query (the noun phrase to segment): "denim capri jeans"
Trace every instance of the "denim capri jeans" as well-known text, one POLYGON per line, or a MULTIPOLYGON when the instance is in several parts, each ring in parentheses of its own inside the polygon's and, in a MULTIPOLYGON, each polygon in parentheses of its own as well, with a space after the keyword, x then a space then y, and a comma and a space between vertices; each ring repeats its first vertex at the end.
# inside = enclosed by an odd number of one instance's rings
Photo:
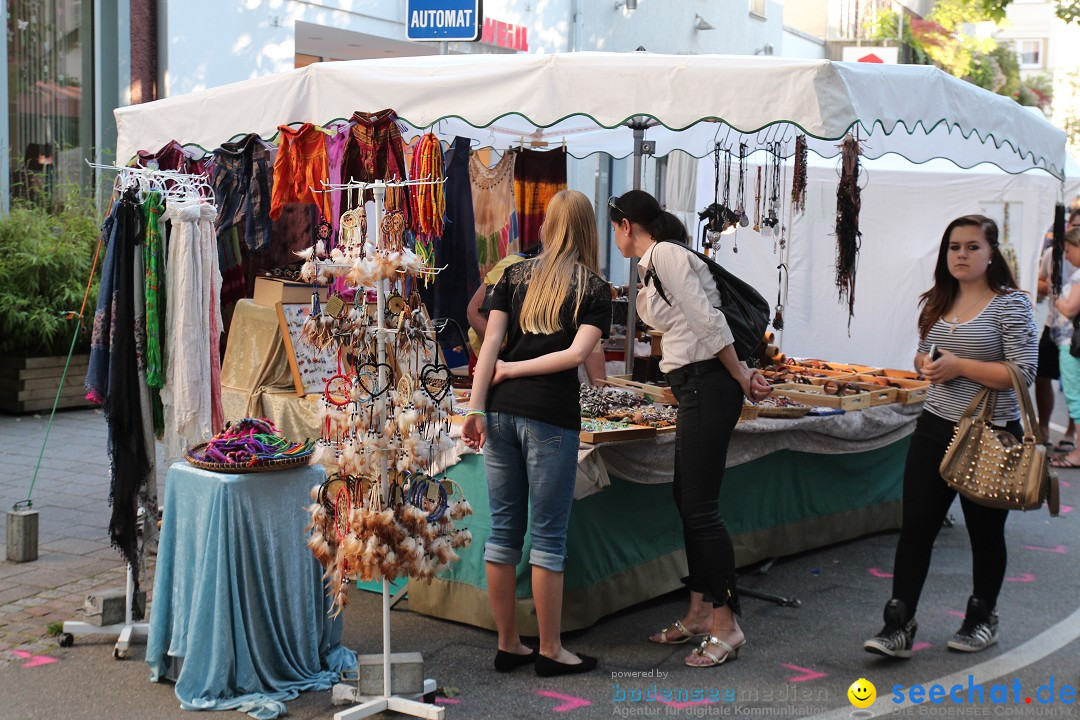
POLYGON ((521 562, 526 527, 531 536, 530 564, 556 572, 564 571, 567 552, 566 537, 576 481, 579 431, 506 413, 489 412, 486 417, 487 440, 483 450, 488 487, 491 518, 491 532, 485 547, 485 561, 516 566, 521 562))

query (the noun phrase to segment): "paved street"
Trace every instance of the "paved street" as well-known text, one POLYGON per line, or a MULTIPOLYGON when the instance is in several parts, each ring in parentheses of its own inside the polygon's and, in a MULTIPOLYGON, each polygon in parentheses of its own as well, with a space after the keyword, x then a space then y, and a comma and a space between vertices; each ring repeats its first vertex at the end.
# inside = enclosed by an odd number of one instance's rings
MULTIPOLYGON (((959 523, 941 534, 919 614, 918 650, 911 662, 888 662, 863 653, 860 642, 879 628, 881 607, 887 598, 896 533, 887 533, 777 561, 764 575, 748 571, 740 583, 747 588, 798 596, 802 607, 786 608, 746 598, 743 623, 749 641, 738 660, 714 669, 691 669, 681 663, 688 646, 656 646, 645 641, 648 633, 670 623, 681 611, 683 598, 678 592, 619 614, 566 638, 567 647, 600 657, 600 669, 586 676, 543 680, 524 669, 504 677, 489 667, 496 643, 492 633, 409 613, 406 601, 391 614, 395 651, 422 651, 429 676, 455 696, 446 701, 450 718, 665 716, 692 717, 749 714, 796 717, 827 712, 826 717, 851 717, 846 688, 862 676, 876 684, 879 697, 890 697, 892 685, 933 684, 936 679, 957 675, 947 682, 994 684, 1020 681, 1020 704, 974 707, 918 706, 910 714, 964 710, 1001 714, 1069 716, 1071 707, 1022 702, 1053 676, 1056 686, 1080 684, 1080 611, 1080 574, 1074 572, 1080 537, 1071 507, 1056 521, 1044 512, 1014 513, 1007 528, 1011 563, 1000 603, 1001 643, 974 657, 945 651, 945 642, 959 624, 970 585, 970 556, 958 505, 953 507, 959 523), (727 702, 692 705, 666 705, 619 700, 621 692, 647 692, 655 684, 657 688, 716 690, 727 702), (645 671, 654 677, 615 675, 645 671)), ((92 410, 59 413, 33 497, 41 516, 41 558, 29 564, 0 563, 0 720, 100 718, 195 718, 181 709, 170 685, 149 683, 143 645, 137 645, 126 662, 112 659, 112 640, 80 638, 72 648, 61 648, 45 633, 48 623, 77 618, 87 591, 122 587, 124 576, 119 555, 108 545, 108 468, 103 417, 92 410)), ((48 418, 0 416, 1 457, 7 471, 0 480, 0 501, 6 509, 25 495, 48 418)), ((345 614, 345 644, 367 654, 380 651, 380 597, 356 591, 345 614)), ((315 692, 287 704, 291 718, 330 718, 335 710, 328 692, 315 692)), ((1065 471, 1061 497, 1065 506, 1080 506, 1080 473, 1065 471)), ((231 713, 209 713, 207 717, 237 718, 231 713)))

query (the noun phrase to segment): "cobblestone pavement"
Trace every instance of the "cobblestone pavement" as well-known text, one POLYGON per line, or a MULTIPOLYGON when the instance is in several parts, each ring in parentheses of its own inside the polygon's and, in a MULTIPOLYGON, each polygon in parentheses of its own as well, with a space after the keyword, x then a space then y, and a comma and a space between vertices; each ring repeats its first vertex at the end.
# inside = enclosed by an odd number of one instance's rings
MULTIPOLYGON (((105 445, 107 432, 106 423, 99 410, 57 411, 33 491, 33 508, 39 512, 39 558, 26 564, 0 560, 0 664, 11 662, 13 649, 34 653, 56 650, 58 641, 48 633, 49 624, 80 619, 87 594, 125 588, 126 572, 120 553, 110 546, 107 529, 109 520, 109 460, 105 445)), ((6 538, 7 512, 17 501, 26 500, 47 428, 48 413, 22 416, 0 415, 0 463, 5 471, 0 477, 0 530, 6 538)), ((159 461, 159 478, 165 477, 159 461)))

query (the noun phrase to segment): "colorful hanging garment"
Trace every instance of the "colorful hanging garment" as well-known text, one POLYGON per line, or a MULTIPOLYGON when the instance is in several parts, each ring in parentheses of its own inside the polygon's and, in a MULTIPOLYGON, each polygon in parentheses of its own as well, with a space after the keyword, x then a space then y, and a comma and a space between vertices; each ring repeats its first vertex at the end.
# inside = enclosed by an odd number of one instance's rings
POLYGON ((243 228, 244 240, 248 248, 255 250, 265 249, 269 244, 271 235, 270 220, 272 177, 270 151, 263 140, 254 132, 235 142, 223 143, 221 147, 215 150, 211 173, 211 183, 219 210, 217 225, 217 233, 220 238, 232 227, 243 228))
POLYGON ((192 157, 179 142, 172 140, 156 152, 138 151, 131 165, 152 169, 169 170, 178 170, 190 174, 202 174, 206 172, 210 158, 206 157, 198 159, 192 157))
POLYGON ((514 187, 519 227, 520 251, 527 253, 534 251, 540 243, 540 230, 548 202, 558 192, 567 188, 567 155, 565 149, 550 151, 537 151, 519 148, 514 167, 514 187))
POLYGON ((514 181, 515 153, 507 151, 494 167, 487 168, 474 153, 469 162, 469 170, 472 189, 473 210, 476 226, 476 249, 480 276, 486 275, 508 252, 517 239, 517 214, 514 197, 515 185, 514 181))
POLYGON ((410 187, 410 200, 415 227, 411 228, 415 235, 415 251, 428 267, 434 267, 434 244, 443 234, 446 203, 444 180, 443 154, 440 142, 435 135, 428 133, 421 137, 413 153, 410 171, 411 179, 425 183, 410 187))
MULTIPOLYGON (((351 125, 345 146, 341 175, 343 182, 356 181, 361 182, 407 180, 404 146, 394 110, 386 109, 375 113, 354 112, 350 119, 351 125)), ((414 225, 406 191, 401 188, 387 188, 385 206, 386 211, 400 210, 404 213, 407 227, 414 225)), ((348 207, 348 191, 342 191, 342 207, 348 207)), ((373 199, 370 191, 365 194, 365 201, 373 199)))
POLYGON ((144 434, 144 405, 140 393, 135 390, 140 384, 138 349, 140 342, 136 316, 137 300, 136 267, 137 239, 141 231, 142 211, 135 192, 129 189, 115 205, 102 227, 107 243, 92 334, 90 361, 85 385, 88 399, 100 403, 108 426, 107 444, 111 467, 110 502, 112 509, 109 526, 110 541, 120 551, 131 568, 138 593, 140 557, 137 529, 137 503, 151 471, 153 448, 147 446, 144 434))
POLYGON ((273 184, 271 197, 270 218, 275 221, 279 218, 286 203, 294 202, 315 204, 325 220, 332 216, 331 193, 317 192, 329 178, 329 169, 326 145, 327 134, 311 123, 305 123, 297 129, 283 124, 279 128, 280 144, 273 168, 273 184))

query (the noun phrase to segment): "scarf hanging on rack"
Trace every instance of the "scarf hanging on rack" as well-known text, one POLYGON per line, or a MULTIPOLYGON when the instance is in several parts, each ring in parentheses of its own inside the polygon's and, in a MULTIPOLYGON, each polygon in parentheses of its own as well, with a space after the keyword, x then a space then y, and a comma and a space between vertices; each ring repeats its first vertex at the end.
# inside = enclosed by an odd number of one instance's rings
POLYGON ((474 152, 468 163, 476 234, 477 258, 480 276, 485 276, 498 261, 507 255, 517 239, 517 217, 514 194, 514 173, 516 154, 507 151, 493 167, 487 167, 474 152))
POLYGON ((532 252, 540 243, 540 230, 548 203, 555 194, 567 187, 567 154, 564 148, 553 151, 537 151, 522 148, 516 151, 517 156, 514 167, 514 191, 517 209, 520 237, 520 250, 527 253, 532 252))
POLYGON ((216 208, 199 200, 172 202, 164 216, 172 220, 173 229, 169 244, 165 354, 166 382, 162 392, 165 415, 166 459, 179 459, 188 447, 211 437, 223 424, 220 402, 220 338, 221 318, 218 303, 221 281, 213 222, 216 218, 216 208))
POLYGON ((108 427, 108 449, 111 465, 110 501, 112 508, 109 529, 111 542, 120 551, 131 568, 138 593, 140 559, 136 509, 139 495, 152 469, 151 454, 144 437, 143 403, 139 392, 133 391, 140 386, 136 316, 136 263, 137 241, 142 231, 142 212, 134 191, 128 190, 113 207, 113 211, 102 227, 108 239, 93 327, 90 361, 85 385, 90 399, 101 404, 108 427))
POLYGON ((859 146, 857 140, 849 133, 841 143, 841 174, 837 192, 836 234, 837 242, 836 281, 840 302, 847 300, 849 313, 848 324, 849 334, 851 321, 854 316, 855 288, 859 248, 861 241, 861 233, 859 229, 859 215, 861 204, 859 181, 859 146))

